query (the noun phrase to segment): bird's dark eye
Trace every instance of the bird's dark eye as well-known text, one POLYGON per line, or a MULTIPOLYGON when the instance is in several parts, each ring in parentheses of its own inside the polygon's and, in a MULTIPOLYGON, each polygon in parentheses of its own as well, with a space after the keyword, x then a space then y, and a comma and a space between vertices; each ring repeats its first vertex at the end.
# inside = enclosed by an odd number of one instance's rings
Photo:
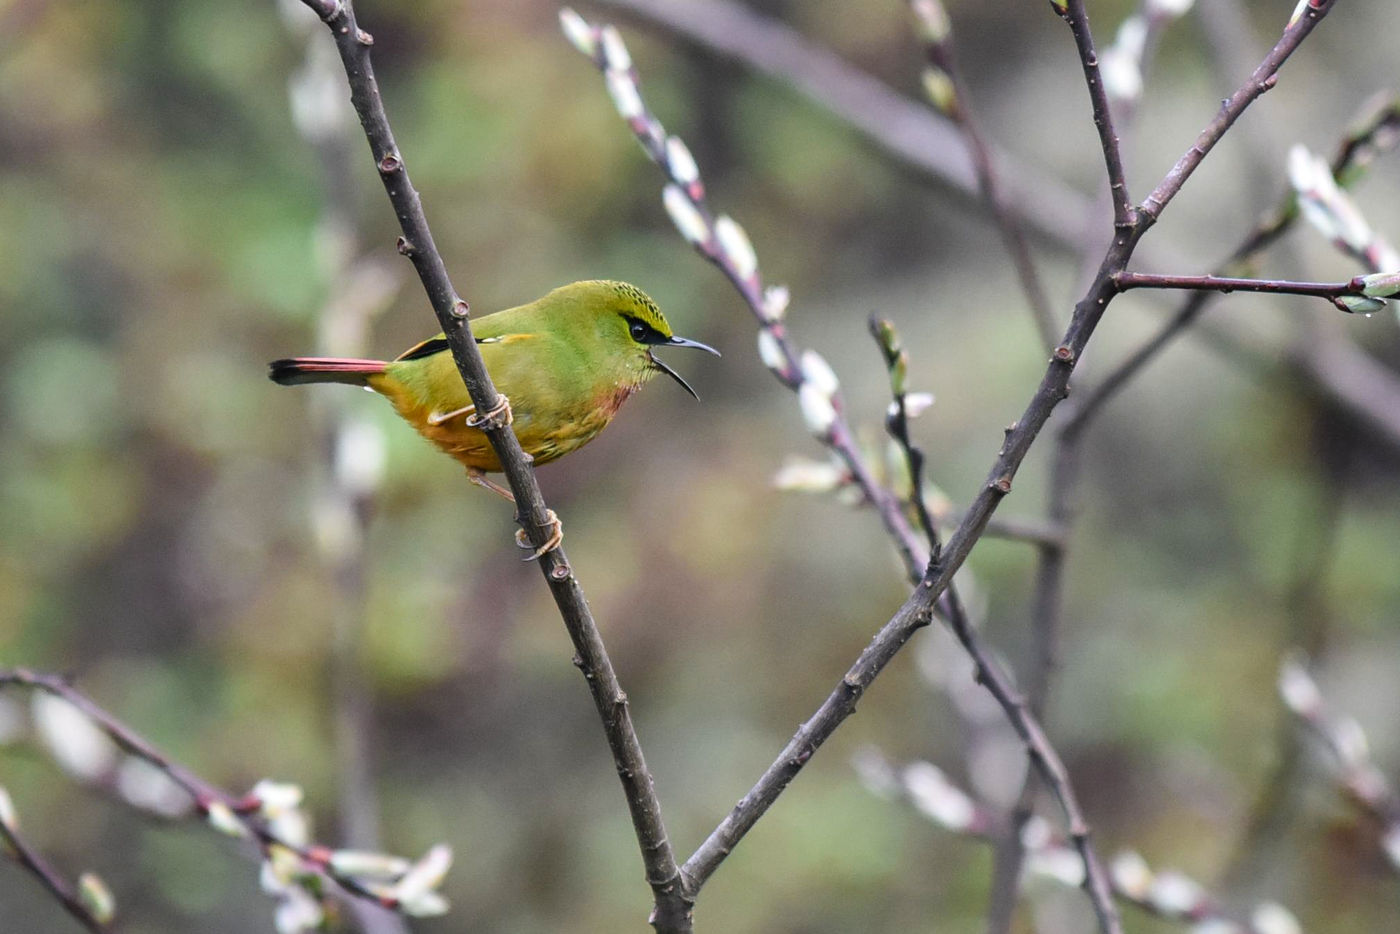
POLYGON ((630 334, 634 341, 641 343, 647 338, 649 329, 644 323, 637 321, 633 321, 630 326, 630 334))

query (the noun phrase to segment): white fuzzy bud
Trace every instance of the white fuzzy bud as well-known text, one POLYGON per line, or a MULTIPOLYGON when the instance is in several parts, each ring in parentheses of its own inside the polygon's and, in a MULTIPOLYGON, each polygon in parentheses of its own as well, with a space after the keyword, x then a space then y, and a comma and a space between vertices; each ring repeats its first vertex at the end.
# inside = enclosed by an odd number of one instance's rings
POLYGON ((687 242, 697 246, 706 243, 712 238, 710 228, 704 216, 686 193, 678 185, 668 183, 663 190, 663 204, 674 225, 687 242))
POLYGON ((307 875, 309 871, 307 866, 297 854, 286 846, 272 844, 267 847, 267 856, 262 863, 259 875, 260 886, 265 893, 272 895, 278 895, 295 886, 298 878, 307 875))
POLYGON ((951 24, 943 4, 938 0, 913 0, 911 6, 916 18, 920 36, 923 41, 936 45, 945 42, 951 33, 951 24))
POLYGON ((1162 912, 1171 915, 1185 915, 1202 903, 1205 897, 1205 893, 1197 882, 1183 874, 1172 869, 1157 874, 1148 893, 1148 898, 1152 905, 1162 912))
POLYGON ((1393 823, 1386 830, 1382 838, 1382 845, 1393 867, 1400 869, 1400 823, 1393 823))
POLYGON ((1370 297, 1383 298, 1392 296, 1400 291, 1400 271, 1371 274, 1363 277, 1363 295, 1370 297))
POLYGON ((1229 919, 1218 918, 1209 918, 1194 925, 1190 928, 1191 934, 1246 934, 1241 926, 1229 919))
POLYGON ((676 136, 670 136, 666 142, 666 159, 669 172, 673 180, 679 184, 689 186, 699 179, 699 169, 692 154, 682 139, 676 136))
POLYGON ((1294 915, 1285 907, 1275 902, 1263 902, 1256 906, 1251 915, 1251 925, 1257 934, 1302 934, 1302 927, 1294 915))
POLYGON ((751 242, 744 228, 727 215, 722 215, 715 220, 715 234, 723 252, 729 260, 739 278, 746 280, 750 278, 756 273, 758 266, 757 257, 751 242))
POLYGON ((800 386, 798 391, 799 405, 805 422, 809 430, 820 438, 828 437, 836 421, 837 414, 831 397, 812 383, 804 381, 800 386))
POLYGON ((391 880, 402 877, 413 865, 406 859, 388 854, 376 852, 352 850, 337 850, 332 853, 328 861, 329 866, 336 874, 361 878, 391 880))
POLYGON ((794 458, 786 461, 773 478, 773 486, 780 491, 791 492, 823 493, 832 491, 843 485, 847 475, 843 468, 834 463, 794 458))
POLYGON ((930 66, 925 68, 922 74, 922 84, 926 97, 940 113, 951 114, 957 102, 956 87, 948 73, 940 68, 930 66))
POLYGON ((435 890, 440 886, 452 864, 453 856, 451 847, 445 844, 436 844, 399 879, 393 890, 393 897, 403 902, 407 903, 428 892, 435 890))
POLYGON ((0 824, 10 831, 18 830, 18 817, 11 796, 4 787, 0 785, 0 824))
POLYGON ((580 15, 570 7, 562 7, 559 13, 560 26, 563 32, 572 45, 583 54, 591 58, 596 57, 598 46, 598 35, 596 30, 580 15))
POLYGON ((899 781, 891 764, 877 749, 866 747, 857 751, 852 757, 851 762, 863 786, 874 795, 883 798, 891 798, 899 791, 899 781))
POLYGON ((219 832, 235 838, 245 838, 248 834, 248 830, 244 824, 227 804, 216 800, 207 806, 206 821, 219 832))
POLYGON ((265 779, 256 783, 249 794, 258 800, 260 813, 265 817, 274 817, 286 811, 298 808, 304 799, 304 793, 300 786, 292 783, 280 782, 265 779))
POLYGON ((1140 98, 1143 90, 1143 80, 1140 65, 1140 59, 1116 43, 1103 50, 1100 56, 1100 70, 1103 86, 1110 98, 1118 101, 1133 102, 1140 98))
POLYGON ((629 52, 620 34, 613 25, 604 25, 599 32, 599 39, 604 55, 604 63, 609 70, 625 72, 632 68, 632 60, 629 52))
POLYGON ((976 809, 970 798, 960 789, 950 783, 942 771, 927 761, 909 764, 903 771, 902 780, 906 793, 917 810, 944 826, 955 831, 964 831, 972 825, 976 815, 976 809))
POLYGON ((268 830, 276 837, 290 846, 303 847, 309 845, 311 836, 310 817, 305 811, 297 809, 288 809, 276 812, 268 821, 268 830))
POLYGON ((777 322, 784 319, 790 300, 790 291, 785 285, 776 285, 767 287, 764 293, 762 310, 765 319, 770 322, 777 322))
POLYGON ((133 757, 127 757, 118 768, 115 781, 116 788, 121 797, 134 807, 163 817, 172 818, 183 816, 189 812, 193 803, 193 798, 166 773, 148 761, 133 757))
POLYGON ((839 389, 839 381, 833 370, 821 355, 813 349, 804 350, 801 356, 801 364, 804 380, 814 385, 828 396, 834 396, 839 389))
POLYGON ((1365 732, 1359 722, 1351 717, 1341 717, 1334 723, 1332 732, 1336 753, 1345 768, 1354 769, 1366 763, 1369 758, 1369 746, 1365 732))
POLYGON ((334 468, 339 483, 354 496, 363 497, 372 493, 380 486, 386 459, 386 446, 382 431, 377 424, 363 419, 355 419, 347 422, 336 436, 334 468))
POLYGON ((324 910, 319 902, 303 889, 296 887, 285 891, 280 900, 274 916, 276 934, 303 934, 317 930, 325 919, 324 910))
POLYGON ((109 924, 114 919, 116 906, 114 898, 110 890, 100 877, 91 872, 83 872, 77 880, 77 888, 80 901, 94 920, 103 925, 109 924))
POLYGON ((933 405, 935 398, 932 393, 922 392, 912 392, 904 395, 904 405, 905 413, 908 418, 916 418, 933 405))
POLYGON ((771 370, 781 375, 787 372, 787 358, 779 341, 768 328, 758 330, 757 339, 758 352, 762 363, 771 370))
POLYGON ((1146 9, 1149 16, 1160 17, 1169 17, 1176 18, 1185 15, 1194 5, 1194 0, 1147 0, 1146 9))
POLYGON ((1110 867, 1110 872, 1114 885, 1128 897, 1137 900, 1143 899, 1153 883, 1153 874, 1146 860, 1137 851, 1124 851, 1116 855, 1110 867))
POLYGON ((1370 315, 1383 310, 1387 307, 1387 300, 1373 297, 1344 295, 1334 299, 1334 304, 1343 311, 1352 314, 1370 315))
POLYGON ((627 72, 610 70, 605 73, 605 83, 617 111, 624 119, 630 121, 639 117, 644 113, 644 105, 635 82, 627 72))
POLYGON ((1285 705, 1297 715, 1308 717, 1319 711, 1323 703, 1320 691, 1301 661, 1296 656, 1285 660, 1280 669, 1278 681, 1278 690, 1285 705))
POLYGON ((400 899, 398 909, 404 914, 411 917, 434 917, 446 914, 450 907, 448 900, 438 892, 429 890, 417 893, 411 897, 400 899))
POLYGON ((1082 858, 1074 851, 1064 846, 1053 846, 1027 853, 1027 872, 1054 880, 1068 887, 1078 887, 1083 884, 1085 873, 1082 858))
POLYGON ((119 755, 118 747, 91 718, 66 699, 44 692, 36 692, 33 697, 31 710, 35 725, 40 737, 62 769, 80 780, 92 782, 101 779, 116 766, 119 755))

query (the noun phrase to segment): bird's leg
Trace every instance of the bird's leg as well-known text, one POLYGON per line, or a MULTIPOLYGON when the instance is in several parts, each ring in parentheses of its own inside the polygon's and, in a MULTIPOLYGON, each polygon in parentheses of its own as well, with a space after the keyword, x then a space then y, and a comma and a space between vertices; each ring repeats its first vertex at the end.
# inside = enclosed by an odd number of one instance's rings
POLYGON ((515 497, 511 491, 487 479, 484 471, 473 467, 467 467, 466 471, 469 481, 473 484, 493 492, 511 502, 515 503, 515 497))
MULTIPOLYGON (((546 553, 559 547, 563 540, 562 523, 553 509, 546 509, 546 519, 544 525, 549 533, 545 543, 536 550, 523 529, 517 530, 515 534, 515 540, 518 547, 533 551, 526 560, 536 560, 546 553)), ((487 479, 484 472, 477 468, 468 467, 466 472, 470 482, 497 494, 513 503, 517 502, 511 491, 487 479)))
POLYGON ((498 393, 495 405, 485 413, 479 414, 474 413, 467 418, 466 423, 468 427, 482 429, 493 427, 498 428, 503 428, 513 423, 513 413, 508 398, 503 394, 498 393))
POLYGON ((475 411, 475 405, 469 404, 458 409, 445 413, 434 411, 429 413, 426 418, 427 423, 431 426, 437 426, 454 418, 465 415, 471 416, 475 411))

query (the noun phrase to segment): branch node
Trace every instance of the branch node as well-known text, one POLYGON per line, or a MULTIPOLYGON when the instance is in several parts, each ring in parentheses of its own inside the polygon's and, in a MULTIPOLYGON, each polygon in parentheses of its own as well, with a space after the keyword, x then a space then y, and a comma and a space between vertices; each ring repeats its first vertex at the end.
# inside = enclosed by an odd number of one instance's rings
POLYGON ((411 256, 416 252, 416 248, 405 236, 399 236, 396 240, 396 249, 399 254, 405 256, 411 256))
POLYGON ((990 484, 991 491, 1002 496, 1009 494, 1012 488, 1012 477, 1008 474, 999 477, 990 484))
POLYGON ((360 45, 367 47, 373 46, 374 42, 374 37, 370 33, 363 29, 357 29, 356 40, 360 45))
POLYGON ((1061 345, 1055 348, 1053 356, 1055 361, 1066 364, 1071 364, 1075 362, 1076 354, 1073 348, 1068 345, 1061 345))
POLYGON ((470 308, 469 303, 459 298, 453 302, 451 312, 453 317, 459 320, 465 320, 469 318, 470 314, 470 308))
POLYGON ((403 165, 402 159, 397 153, 391 152, 381 158, 377 164, 378 171, 383 175, 390 175, 402 171, 403 165))

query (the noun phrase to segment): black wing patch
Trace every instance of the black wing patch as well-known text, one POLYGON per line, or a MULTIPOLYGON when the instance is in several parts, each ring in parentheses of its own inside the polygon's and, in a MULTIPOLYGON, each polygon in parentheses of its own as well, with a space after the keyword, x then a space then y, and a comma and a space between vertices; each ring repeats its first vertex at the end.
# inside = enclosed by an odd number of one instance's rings
MULTIPOLYGON (((445 337, 436 337, 424 341, 412 347, 397 357, 394 362, 410 361, 434 355, 449 350, 449 344, 445 337)), ((477 344, 497 343, 501 338, 474 338, 477 344)))

